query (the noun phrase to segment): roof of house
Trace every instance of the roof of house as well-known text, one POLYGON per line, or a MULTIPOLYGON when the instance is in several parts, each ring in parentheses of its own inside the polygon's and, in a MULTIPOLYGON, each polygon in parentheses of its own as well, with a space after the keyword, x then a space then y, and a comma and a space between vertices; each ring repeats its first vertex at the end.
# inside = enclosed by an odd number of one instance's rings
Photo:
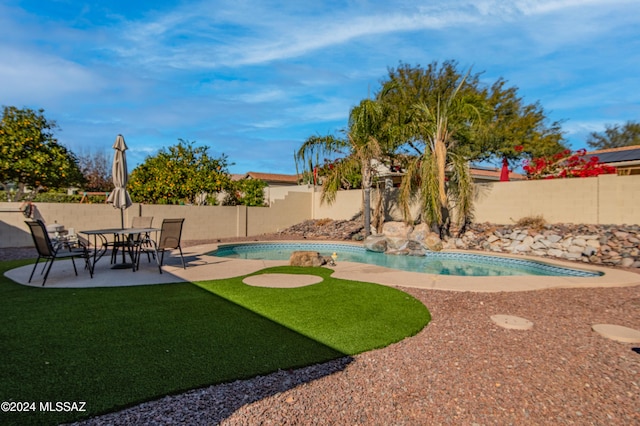
POLYGON ((257 179, 262 180, 268 183, 275 183, 290 184, 294 185, 298 183, 298 176, 296 175, 279 174, 269 173, 252 172, 248 172, 244 174, 236 174, 232 175, 232 180, 251 179, 257 179))
POLYGON ((640 145, 634 145, 630 146, 608 149, 586 152, 585 157, 589 158, 596 155, 601 163, 614 163, 630 161, 640 161, 640 145))
MULTIPOLYGON (((493 168, 485 167, 471 166, 470 171, 473 178, 478 179, 493 180, 500 181, 501 169, 499 168, 493 168)), ((521 174, 513 172, 509 172, 509 180, 525 180, 527 179, 526 175, 521 174)))

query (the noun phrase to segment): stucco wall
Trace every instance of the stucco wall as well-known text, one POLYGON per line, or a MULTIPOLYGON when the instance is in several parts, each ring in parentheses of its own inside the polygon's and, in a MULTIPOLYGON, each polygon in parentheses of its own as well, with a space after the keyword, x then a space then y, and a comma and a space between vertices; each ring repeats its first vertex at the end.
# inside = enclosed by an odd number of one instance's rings
MULTIPOLYGON (((509 224, 527 216, 543 216, 546 221, 552 223, 621 224, 640 224, 640 175, 623 176, 607 175, 593 178, 508 182, 499 182, 481 185, 475 205, 475 221, 502 224, 509 224)), ((134 216, 154 216, 154 226, 159 226, 164 218, 185 217, 183 240, 204 240, 240 236, 250 236, 279 231, 304 220, 328 218, 339 220, 349 220, 360 214, 362 203, 362 190, 339 191, 333 204, 321 203, 319 188, 315 193, 294 191, 287 194, 284 199, 274 201, 270 207, 176 206, 148 205, 135 204, 124 212, 125 225, 129 226, 134 216)), ((120 227, 120 212, 110 205, 102 204, 81 204, 35 203, 34 216, 50 224, 56 222, 77 230, 120 227)), ((0 247, 23 247, 32 245, 31 236, 24 222, 25 218, 19 210, 21 203, 0 203, 0 247)), ((390 214, 395 220, 400 213, 393 207, 390 214)), ((372 208, 378 196, 374 191, 372 195, 372 208)))
POLYGON ((554 223, 617 224, 640 224, 640 175, 629 176, 604 175, 598 177, 575 179, 565 179, 507 182, 498 182, 479 186, 478 196, 475 203, 475 221, 502 224, 512 223, 523 217, 541 215, 547 222, 554 223))
MULTIPOLYGON (((290 193, 284 200, 277 200, 271 207, 219 206, 178 206, 135 204, 124 211, 124 226, 130 226, 133 216, 153 216, 153 226, 159 227, 164 218, 185 218, 182 239, 187 240, 209 240, 219 238, 253 235, 275 232, 303 221, 311 217, 311 193, 290 193)), ((78 233, 84 230, 121 227, 120 211, 115 209, 111 205, 93 204, 34 203, 34 218, 43 220, 47 224, 57 223, 64 225, 66 229, 73 228, 78 233)), ((23 215, 19 210, 21 203, 0 203, 0 247, 24 247, 34 245, 23 215)))

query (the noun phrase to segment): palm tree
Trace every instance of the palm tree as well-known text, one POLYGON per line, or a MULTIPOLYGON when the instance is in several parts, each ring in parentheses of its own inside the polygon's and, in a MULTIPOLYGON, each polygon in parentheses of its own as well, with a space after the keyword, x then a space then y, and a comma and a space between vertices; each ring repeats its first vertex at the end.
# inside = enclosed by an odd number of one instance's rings
POLYGON ((384 112, 381 104, 375 100, 365 99, 350 111, 348 127, 345 140, 332 136, 314 136, 306 140, 298 151, 297 156, 304 164, 314 157, 344 155, 343 160, 330 169, 322 184, 322 190, 321 201, 331 204, 335 201, 337 191, 341 188, 346 176, 359 172, 362 177, 364 228, 366 237, 370 234, 371 218, 371 192, 375 172, 372 167, 372 160, 381 158, 383 154, 384 112))
POLYGON ((420 142, 424 144, 424 149, 421 154, 410 159, 406 168, 406 175, 401 185, 399 200, 406 220, 411 222, 410 203, 418 196, 424 221, 438 228, 441 237, 449 233, 450 215, 451 209, 456 207, 458 223, 463 226, 471 219, 472 210, 473 187, 467 161, 463 156, 456 153, 457 142, 471 139, 482 131, 482 118, 477 102, 478 98, 461 93, 461 89, 464 85, 468 72, 445 99, 440 95, 431 103, 423 100, 413 105, 411 123, 419 137, 420 142))

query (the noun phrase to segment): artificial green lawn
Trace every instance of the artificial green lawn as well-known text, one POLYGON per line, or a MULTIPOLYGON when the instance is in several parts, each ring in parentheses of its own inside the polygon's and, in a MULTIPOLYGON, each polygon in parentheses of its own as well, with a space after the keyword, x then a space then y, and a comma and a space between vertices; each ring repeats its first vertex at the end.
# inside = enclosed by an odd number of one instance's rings
MULTIPOLYGON (((259 272, 304 273, 323 276, 323 283, 292 289, 270 289, 244 285, 241 277, 222 280, 149 286, 85 289, 54 289, 21 286, 0 275, 0 401, 44 402, 49 401, 86 401, 85 413, 0 413, 0 424, 53 424, 116 410, 145 401, 195 388, 318 363, 384 346, 416 333, 428 323, 430 316, 423 304, 405 293, 385 286, 330 278, 328 269, 281 267, 259 272)), ((0 273, 28 262, 0 262, 0 273)))

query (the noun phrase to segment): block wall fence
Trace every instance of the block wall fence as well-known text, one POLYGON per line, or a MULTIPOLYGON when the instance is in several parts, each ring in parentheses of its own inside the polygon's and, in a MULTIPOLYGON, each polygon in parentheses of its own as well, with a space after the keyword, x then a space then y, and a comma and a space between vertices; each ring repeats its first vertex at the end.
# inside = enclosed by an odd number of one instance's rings
MULTIPOLYGON (((605 175, 591 178, 532 181, 500 182, 478 185, 475 206, 475 221, 509 225, 526 216, 542 216, 551 223, 618 224, 640 224, 640 175, 623 176, 605 175)), ((270 203, 270 207, 222 206, 175 206, 135 204, 124 211, 125 226, 129 226, 134 216, 154 216, 154 226, 159 226, 164 218, 185 218, 183 237, 184 241, 213 240, 218 238, 256 236, 281 230, 309 219, 331 218, 337 220, 349 220, 359 215, 362 204, 361 190, 339 191, 333 204, 322 203, 320 188, 296 188, 270 203)), ((34 203, 33 217, 41 219, 47 224, 58 223, 77 232, 90 229, 120 227, 120 212, 107 204, 34 203)), ((21 203, 0 203, 0 248, 25 247, 34 245, 20 209, 21 203)), ((401 219, 398 210, 391 204, 386 219, 401 219)), ((378 195, 374 190, 372 203, 374 207, 378 195)), ((393 200, 393 190, 388 197, 393 200)))

